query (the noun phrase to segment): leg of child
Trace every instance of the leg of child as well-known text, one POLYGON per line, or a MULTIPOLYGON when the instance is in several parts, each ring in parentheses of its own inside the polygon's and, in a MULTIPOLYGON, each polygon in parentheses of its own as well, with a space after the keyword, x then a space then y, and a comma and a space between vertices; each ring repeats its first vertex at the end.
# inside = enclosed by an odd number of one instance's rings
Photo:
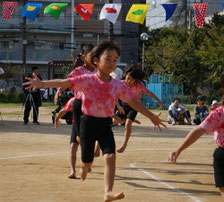
POLYGON ((131 119, 127 118, 125 124, 125 136, 123 144, 117 151, 119 153, 125 152, 123 151, 126 149, 128 141, 131 135, 132 127, 132 125, 133 121, 131 119))
POLYGON ((104 172, 105 190, 104 201, 107 202, 117 200, 124 198, 124 196, 123 192, 117 194, 112 192, 113 187, 114 183, 115 171, 115 163, 116 159, 115 154, 104 154, 105 169, 104 172))
POLYGON ((219 187, 220 192, 223 198, 224 198, 224 187, 219 187))
POLYGON ((74 142, 73 141, 70 145, 71 150, 70 155, 71 170, 71 174, 68 176, 68 178, 73 179, 77 178, 76 177, 76 169, 75 171, 76 163, 76 154, 78 149, 78 145, 74 142))
POLYGON ((96 141, 95 146, 94 157, 99 157, 100 155, 100 147, 98 141, 96 141))

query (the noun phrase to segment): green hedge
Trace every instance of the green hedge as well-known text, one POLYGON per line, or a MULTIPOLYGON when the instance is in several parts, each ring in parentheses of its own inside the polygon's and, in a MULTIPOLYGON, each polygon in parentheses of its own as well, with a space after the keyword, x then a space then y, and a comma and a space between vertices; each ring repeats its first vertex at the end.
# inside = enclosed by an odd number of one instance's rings
POLYGON ((0 102, 3 103, 22 103, 23 101, 24 94, 23 91, 19 91, 14 93, 4 92, 0 92, 0 102))

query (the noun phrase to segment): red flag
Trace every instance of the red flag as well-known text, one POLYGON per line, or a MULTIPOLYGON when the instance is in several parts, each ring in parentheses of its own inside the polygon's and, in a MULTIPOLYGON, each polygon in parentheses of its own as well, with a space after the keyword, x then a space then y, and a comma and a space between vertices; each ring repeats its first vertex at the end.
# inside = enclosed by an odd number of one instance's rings
POLYGON ((12 13, 14 10, 17 4, 17 2, 12 2, 4 1, 3 4, 3 18, 4 18, 8 20, 10 20, 12 13))
POLYGON ((74 9, 74 11, 76 11, 82 16, 85 21, 86 21, 91 17, 94 5, 95 4, 78 4, 74 9))
POLYGON ((208 3, 193 3, 193 7, 195 12, 195 23, 197 27, 203 27, 204 22, 206 13, 207 11, 208 3))

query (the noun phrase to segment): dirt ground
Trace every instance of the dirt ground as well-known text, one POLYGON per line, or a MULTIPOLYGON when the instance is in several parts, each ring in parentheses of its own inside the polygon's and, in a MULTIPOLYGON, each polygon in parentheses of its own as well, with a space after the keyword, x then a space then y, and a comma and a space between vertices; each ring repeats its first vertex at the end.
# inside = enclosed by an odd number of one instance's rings
MULTIPOLYGON (((13 115, 14 111, 17 115, 21 108, 12 107, 8 108, 0 108, 4 122, 0 118, 0 202, 20 201, 27 202, 63 202, 61 201, 72 202, 98 202, 103 201, 104 189, 103 173, 104 165, 102 156, 95 159, 92 172, 88 174, 87 180, 83 182, 79 179, 72 180, 67 178, 70 172, 69 157, 70 148, 69 145, 71 129, 71 125, 66 125, 63 119, 59 129, 55 129, 51 122, 51 110, 46 108, 40 108, 40 126, 30 124, 26 126, 23 125, 22 116, 13 115)), ((166 201, 177 202, 182 202, 193 201, 197 202, 216 201, 216 202, 223 201, 218 190, 214 185, 212 161, 212 157, 213 151, 216 146, 212 135, 204 135, 193 145, 182 153, 178 160, 178 164, 172 164, 167 161, 168 154, 181 143, 186 134, 195 126, 169 126, 161 132, 157 131, 153 132, 151 122, 139 114, 138 119, 143 123, 140 125, 134 125, 131 139, 125 152, 121 154, 117 154, 117 167, 114 188, 114 192, 118 192, 123 191, 126 199, 120 200, 126 202, 162 202, 166 201)), ((124 127, 113 127, 117 148, 122 144, 123 139, 124 127)), ((80 151, 78 152, 77 172, 79 168, 80 151)), ((167 116, 167 112, 163 112, 163 118, 167 116)))

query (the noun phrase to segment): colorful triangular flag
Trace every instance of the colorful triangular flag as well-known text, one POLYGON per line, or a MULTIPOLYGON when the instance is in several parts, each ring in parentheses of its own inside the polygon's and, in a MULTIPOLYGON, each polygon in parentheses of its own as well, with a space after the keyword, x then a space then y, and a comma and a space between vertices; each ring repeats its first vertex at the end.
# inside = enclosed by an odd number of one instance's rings
POLYGON ((3 3, 3 18, 7 19, 9 21, 14 10, 17 4, 17 2, 13 2, 5 1, 3 3))
POLYGON ((149 7, 149 4, 133 4, 130 9, 126 17, 126 21, 129 21, 137 23, 143 24, 149 7))
POLYGON ((82 16, 85 21, 86 21, 91 17, 94 5, 95 4, 78 4, 74 9, 74 11, 76 11, 82 16))
POLYGON ((208 3, 193 3, 193 7, 195 12, 195 23, 197 27, 203 27, 204 22, 206 13, 207 11, 208 3))
POLYGON ((60 15, 64 9, 65 8, 68 6, 68 3, 53 3, 49 5, 45 8, 44 13, 45 14, 47 13, 54 17, 56 19, 58 19, 60 15))
POLYGON ((35 19, 38 13, 42 6, 42 3, 27 3, 23 8, 21 12, 21 16, 24 17, 26 17, 33 20, 35 19))
POLYGON ((119 15, 121 8, 122 5, 120 4, 105 4, 103 8, 101 10, 100 16, 100 20, 105 19, 106 19, 114 24, 115 24, 119 15))
POLYGON ((166 12, 166 21, 171 18, 177 6, 177 4, 162 4, 162 5, 164 8, 166 12))
POLYGON ((223 9, 224 7, 224 3, 222 3, 223 9))

